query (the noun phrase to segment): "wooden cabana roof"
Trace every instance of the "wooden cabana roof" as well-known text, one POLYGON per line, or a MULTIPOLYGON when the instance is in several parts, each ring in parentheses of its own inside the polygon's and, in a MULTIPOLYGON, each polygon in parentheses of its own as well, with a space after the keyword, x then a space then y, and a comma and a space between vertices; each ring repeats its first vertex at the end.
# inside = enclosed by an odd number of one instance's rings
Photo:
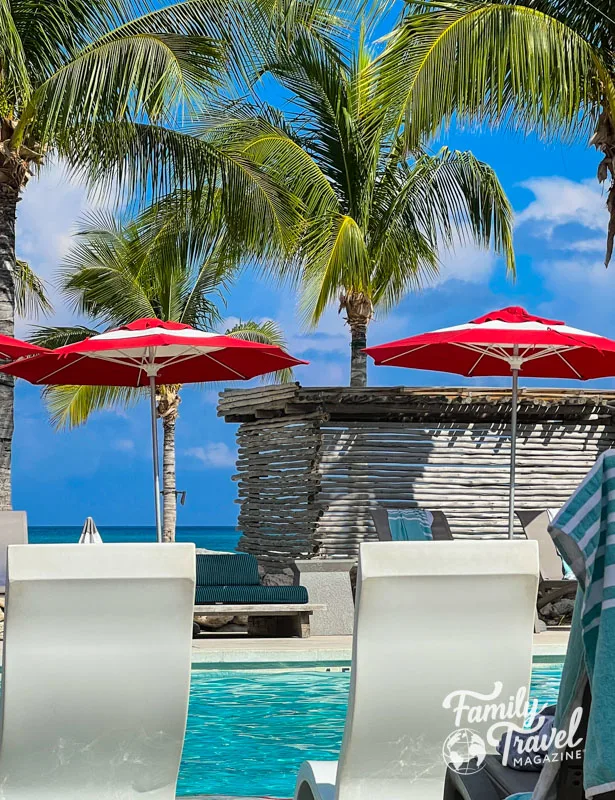
MULTIPOLYGON (((510 389, 505 387, 371 387, 365 388, 343 387, 303 387, 298 384, 286 384, 277 386, 225 390, 220 395, 218 414, 228 422, 242 423, 260 420, 317 414, 334 421, 362 420, 367 421, 419 421, 432 422, 448 420, 507 420, 510 414, 511 396, 510 389)), ((519 393, 519 419, 526 421, 554 420, 609 419, 615 415, 615 390, 543 388, 520 388, 519 393)))

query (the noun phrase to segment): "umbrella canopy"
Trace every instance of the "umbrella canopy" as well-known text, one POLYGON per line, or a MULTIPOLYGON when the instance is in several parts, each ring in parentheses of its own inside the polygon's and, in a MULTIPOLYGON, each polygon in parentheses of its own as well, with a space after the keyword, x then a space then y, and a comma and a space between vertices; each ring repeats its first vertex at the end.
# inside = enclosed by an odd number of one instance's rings
POLYGON ((0 368, 0 370, 39 385, 78 385, 150 387, 153 465, 157 539, 162 541, 157 430, 156 385, 245 380, 308 362, 294 358, 277 346, 241 340, 233 337, 200 331, 187 325, 150 318, 143 318, 124 326, 42 354, 20 359, 0 368))
POLYGON ((6 367, 5 371, 36 384, 49 385, 62 385, 149 386, 153 377, 157 385, 238 380, 248 380, 257 376, 306 363, 289 355, 279 347, 201 331, 180 323, 166 322, 152 318, 144 318, 119 328, 47 352, 36 359, 20 360, 6 367))
POLYGON ((373 357, 377 365, 399 366, 455 373, 470 377, 509 375, 515 366, 524 377, 565 378, 585 380, 615 375, 615 342, 604 337, 568 326, 564 322, 531 315, 522 307, 508 307, 485 315, 462 325, 441 329, 385 344, 367 348, 366 352, 373 357))
POLYGON ((93 544, 102 544, 103 542, 96 525, 92 517, 87 517, 82 530, 78 543, 93 544))
POLYGON ((378 365, 397 366, 453 373, 471 377, 512 375, 511 456, 508 534, 513 537, 518 389, 518 377, 562 378, 586 380, 615 375, 615 341, 598 335, 568 326, 562 321, 535 316, 520 307, 507 307, 490 313, 462 325, 442 329, 365 349, 378 365))
POLYGON ((0 334, 0 360, 9 360, 36 355, 52 352, 47 349, 12 337, 0 334))

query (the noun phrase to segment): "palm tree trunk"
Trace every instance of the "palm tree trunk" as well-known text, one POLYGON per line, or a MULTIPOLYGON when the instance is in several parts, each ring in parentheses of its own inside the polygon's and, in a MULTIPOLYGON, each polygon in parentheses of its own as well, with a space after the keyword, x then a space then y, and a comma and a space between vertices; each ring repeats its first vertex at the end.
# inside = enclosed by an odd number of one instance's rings
MULTIPOLYGON (((12 336, 14 331, 14 280, 15 258, 15 224, 18 193, 13 187, 0 185, 0 333, 12 336)), ((0 510, 11 510, 11 453, 14 422, 13 414, 14 400, 14 379, 10 376, 0 373, 0 510)))
POLYGON ((163 427, 163 463, 162 468, 163 490, 163 542, 175 542, 177 507, 176 482, 176 458, 175 441, 176 423, 178 415, 179 397, 179 386, 161 386, 159 389, 160 395, 158 407, 158 412, 162 419, 163 427))
POLYGON ((368 319, 363 320, 350 323, 351 335, 351 354, 350 377, 350 385, 354 387, 367 387, 367 355, 363 351, 367 344, 367 329, 368 319))
POLYGON ((603 153, 604 157, 598 168, 598 180, 603 183, 610 178, 610 186, 607 198, 607 207, 609 214, 609 222, 607 234, 607 246, 605 258, 605 264, 608 268, 612 258, 615 242, 615 122, 606 111, 600 116, 597 128, 590 142, 596 149, 603 153))
POLYGON ((367 327, 373 315, 373 304, 371 299, 367 294, 353 290, 348 290, 340 296, 340 311, 345 310, 346 314, 346 319, 351 331, 351 352, 350 385, 354 387, 367 387, 367 356, 363 351, 367 343, 367 327))

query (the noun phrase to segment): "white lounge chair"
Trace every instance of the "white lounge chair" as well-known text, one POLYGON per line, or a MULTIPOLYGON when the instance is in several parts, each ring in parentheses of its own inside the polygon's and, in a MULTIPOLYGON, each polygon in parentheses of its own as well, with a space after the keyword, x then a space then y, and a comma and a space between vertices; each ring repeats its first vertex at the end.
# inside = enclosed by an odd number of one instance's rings
MULTIPOLYGON (((502 682, 501 699, 507 699, 530 682, 533 624, 538 574, 538 549, 535 541, 474 541, 362 543, 360 553, 350 698, 339 762, 304 762, 296 783, 295 800, 441 800, 446 764, 441 751, 448 736, 456 730, 454 712, 442 705, 449 693, 466 689, 492 696, 495 682, 502 682)), ((484 736, 491 723, 475 722, 466 726, 484 736)))
POLYGON ((107 544, 103 547, 86 547, 74 544, 9 546, 8 554, 7 612, 5 626, 0 745, 0 797, 9 800, 174 800, 186 721, 190 675, 192 623, 195 583, 195 557, 193 544, 107 544))
POLYGON ((0 512, 0 595, 5 594, 6 574, 7 549, 10 544, 26 544, 28 540, 27 515, 25 511, 13 511, 5 510, 0 512))

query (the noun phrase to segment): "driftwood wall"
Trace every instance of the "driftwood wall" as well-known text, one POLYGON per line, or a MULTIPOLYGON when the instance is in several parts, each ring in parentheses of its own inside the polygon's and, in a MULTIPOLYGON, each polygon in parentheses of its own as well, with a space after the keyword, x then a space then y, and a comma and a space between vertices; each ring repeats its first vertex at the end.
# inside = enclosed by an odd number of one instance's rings
MULTIPOLYGON (((506 535, 510 444, 510 397, 505 389, 411 389, 398 387, 366 390, 302 388, 296 384, 248 390, 226 390, 221 396, 218 412, 230 422, 239 422, 237 471, 239 514, 240 548, 256 555, 268 571, 278 571, 295 558, 312 554, 356 556, 361 541, 376 538, 369 510, 373 503, 444 510, 457 537, 506 535)), ((521 390, 516 487, 518 508, 556 508, 566 500, 602 450, 615 441, 615 392, 544 390, 521 390)))

